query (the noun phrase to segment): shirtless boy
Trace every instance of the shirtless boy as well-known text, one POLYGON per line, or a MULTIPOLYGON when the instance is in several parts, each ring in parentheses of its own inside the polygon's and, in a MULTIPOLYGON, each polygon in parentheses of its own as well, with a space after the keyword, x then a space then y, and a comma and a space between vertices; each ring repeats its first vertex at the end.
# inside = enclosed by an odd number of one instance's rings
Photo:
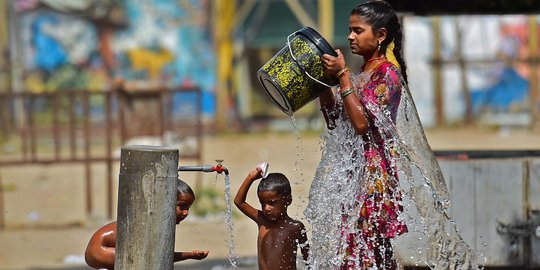
POLYGON ((246 202, 247 193, 253 182, 262 177, 261 168, 256 168, 248 174, 238 191, 234 200, 235 205, 247 216, 256 222, 258 226, 257 251, 258 257, 258 265, 260 270, 284 269, 295 270, 296 266, 297 251, 300 247, 304 261, 307 261, 309 248, 307 241, 307 236, 304 224, 301 221, 295 220, 288 216, 287 211, 288 206, 292 203, 291 189, 289 181, 286 176, 280 173, 271 173, 259 182, 257 193, 261 206, 261 210, 256 209, 246 202))
MULTIPOLYGON (((85 254, 85 260, 90 267, 97 269, 103 269, 114 270, 115 254, 116 238, 117 222, 113 220, 113 222, 106 224, 95 232, 89 241, 85 254)), ((195 200, 195 196, 192 190, 187 183, 179 179, 177 188, 178 192, 176 210, 176 224, 178 224, 187 217, 189 213, 189 209, 195 200)), ((200 260, 206 258, 208 254, 208 251, 195 250, 188 252, 174 252, 174 262, 190 259, 200 260)))

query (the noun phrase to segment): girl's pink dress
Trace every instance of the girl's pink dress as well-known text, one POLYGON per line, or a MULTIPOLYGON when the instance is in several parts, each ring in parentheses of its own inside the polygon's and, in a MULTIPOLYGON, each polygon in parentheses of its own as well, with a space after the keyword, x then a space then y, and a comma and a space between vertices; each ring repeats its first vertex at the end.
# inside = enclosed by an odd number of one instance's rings
POLYGON ((352 76, 357 96, 364 106, 366 115, 369 121, 369 130, 363 137, 363 154, 365 159, 362 174, 363 182, 362 191, 357 197, 357 202, 360 206, 358 216, 357 229, 342 230, 342 237, 345 237, 345 247, 340 251, 344 259, 340 269, 390 269, 398 268, 394 258, 389 239, 393 238, 406 232, 408 227, 397 218, 403 210, 402 205, 401 193, 398 186, 398 173, 396 165, 397 151, 396 145, 392 140, 393 136, 389 134, 382 134, 375 121, 382 118, 390 119, 395 125, 397 111, 401 97, 402 83, 401 73, 391 62, 385 61, 371 72, 366 72, 352 76))

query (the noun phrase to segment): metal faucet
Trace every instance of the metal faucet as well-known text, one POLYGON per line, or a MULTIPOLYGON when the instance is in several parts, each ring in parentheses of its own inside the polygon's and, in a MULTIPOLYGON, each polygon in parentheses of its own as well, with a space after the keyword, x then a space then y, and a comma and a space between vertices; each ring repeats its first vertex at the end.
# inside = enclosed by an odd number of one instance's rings
POLYGON ((221 164, 225 160, 220 159, 222 160, 215 160, 217 164, 215 165, 192 166, 180 166, 178 167, 178 171, 192 171, 211 172, 215 172, 219 174, 224 173, 228 176, 229 172, 228 169, 221 164))

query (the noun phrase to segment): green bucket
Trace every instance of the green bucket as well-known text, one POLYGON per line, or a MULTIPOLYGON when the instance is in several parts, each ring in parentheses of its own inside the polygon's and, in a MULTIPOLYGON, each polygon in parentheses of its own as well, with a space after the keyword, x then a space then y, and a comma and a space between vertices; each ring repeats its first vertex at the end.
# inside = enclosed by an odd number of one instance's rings
POLYGON ((320 58, 324 53, 338 56, 330 45, 318 32, 309 27, 305 27, 289 35, 287 39, 287 44, 262 67, 258 71, 258 78, 266 92, 271 98, 275 105, 288 115, 292 116, 293 113, 316 98, 324 91, 330 87, 337 84, 339 82, 323 73, 324 66, 320 58))

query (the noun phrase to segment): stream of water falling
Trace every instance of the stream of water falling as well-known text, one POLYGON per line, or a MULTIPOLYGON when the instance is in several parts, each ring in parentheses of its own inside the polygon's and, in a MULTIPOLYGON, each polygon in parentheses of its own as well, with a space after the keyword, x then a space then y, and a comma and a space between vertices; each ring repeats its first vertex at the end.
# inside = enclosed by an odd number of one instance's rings
MULTIPOLYGON (((391 246, 379 245, 378 249, 384 253, 385 249, 394 249, 395 245, 404 239, 409 238, 406 256, 417 264, 439 270, 448 269, 479 269, 479 256, 460 236, 455 223, 448 214, 450 205, 449 196, 440 168, 426 139, 413 101, 406 86, 402 84, 402 93, 396 121, 391 120, 390 112, 368 103, 365 105, 384 144, 384 155, 388 160, 389 167, 382 171, 365 154, 370 147, 373 137, 367 137, 369 141, 364 142, 362 136, 357 136, 343 109, 341 98, 336 94, 337 108, 333 113, 338 116, 334 130, 324 132, 322 136, 323 143, 322 156, 310 189, 309 204, 304 213, 312 228, 309 263, 311 269, 338 269, 346 260, 356 265, 363 264, 366 257, 372 256, 369 244, 382 238, 372 238, 370 232, 377 229, 386 218, 387 211, 373 210, 370 217, 377 221, 373 223, 359 220, 359 213, 372 210, 363 208, 366 203, 372 203, 375 208, 389 206, 401 213, 396 220, 406 225, 407 233, 397 233, 391 237, 391 246), (372 189, 378 189, 380 185, 377 179, 390 179, 390 183, 399 183, 392 187, 392 196, 382 193, 381 201, 372 198, 372 189), (351 256, 348 249, 355 245, 356 256, 351 256), (359 235, 351 240, 344 237, 352 234, 359 235)), ((353 76, 354 85, 360 85, 370 78, 371 74, 353 76)), ((362 269, 379 269, 372 265, 362 269)))
POLYGON ((295 117, 291 115, 291 121, 296 137, 296 143, 297 141, 296 150, 296 157, 294 165, 294 171, 299 173, 299 179, 295 179, 292 184, 298 185, 304 182, 304 174, 303 167, 301 166, 304 159, 303 154, 304 156, 304 148, 302 140, 300 133, 295 117))
POLYGON ((234 231, 234 225, 232 217, 231 193, 231 184, 229 174, 225 174, 224 179, 224 184, 225 188, 224 195, 225 193, 226 211, 224 217, 224 219, 227 225, 229 235, 227 241, 228 254, 228 258, 230 265, 230 269, 234 269, 238 267, 237 258, 239 257, 235 254, 234 231))

